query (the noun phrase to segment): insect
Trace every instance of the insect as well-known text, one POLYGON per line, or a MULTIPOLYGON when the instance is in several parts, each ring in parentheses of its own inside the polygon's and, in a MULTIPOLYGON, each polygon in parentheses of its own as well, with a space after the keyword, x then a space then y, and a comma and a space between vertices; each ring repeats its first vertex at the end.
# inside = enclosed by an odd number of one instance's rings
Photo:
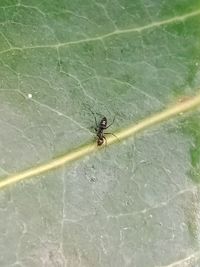
POLYGON ((96 125, 95 132, 96 130, 97 140, 97 146, 101 146, 104 142, 104 140, 107 144, 107 141, 105 136, 106 134, 110 134, 116 137, 114 134, 110 133, 107 133, 103 131, 108 128, 114 123, 115 117, 114 118, 112 122, 112 123, 107 126, 107 119, 108 118, 104 117, 100 120, 99 124, 98 124, 95 116, 94 115, 96 125))

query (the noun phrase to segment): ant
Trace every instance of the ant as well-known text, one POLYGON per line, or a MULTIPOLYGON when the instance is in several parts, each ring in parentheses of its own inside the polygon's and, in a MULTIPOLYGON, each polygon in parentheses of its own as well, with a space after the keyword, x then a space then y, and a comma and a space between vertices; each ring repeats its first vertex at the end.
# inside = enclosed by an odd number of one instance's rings
POLYGON ((110 133, 105 133, 104 130, 108 128, 114 123, 115 119, 115 116, 114 118, 112 122, 112 123, 107 126, 107 119, 108 118, 104 117, 100 120, 99 124, 98 124, 95 116, 94 115, 96 125, 95 132, 96 130, 97 140, 97 146, 101 146, 104 142, 104 139, 107 145, 107 141, 105 135, 106 134, 110 134, 116 137, 114 134, 110 133))

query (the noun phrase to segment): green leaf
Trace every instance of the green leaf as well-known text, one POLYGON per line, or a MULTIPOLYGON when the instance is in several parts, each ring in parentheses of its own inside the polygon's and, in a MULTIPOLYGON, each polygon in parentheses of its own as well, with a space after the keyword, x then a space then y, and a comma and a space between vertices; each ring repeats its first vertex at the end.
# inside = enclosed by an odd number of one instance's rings
MULTIPOLYGON (((0 173, 3 180, 7 176, 50 161, 95 139, 95 135, 91 131, 91 127, 95 127, 95 121, 91 111, 105 115, 110 123, 116 117, 115 122, 107 131, 112 132, 124 128, 168 107, 173 103, 182 102, 194 95, 199 94, 200 80, 200 2, 195 0, 187 1, 133 1, 129 0, 115 1, 76 1, 1 0, 0 5, 0 71, 1 75, 0 90, 0 173)), ((0 194, 0 267, 73 266, 132 266, 136 267, 171 266, 200 266, 199 231, 200 133, 200 114, 196 111, 148 129, 141 135, 107 147, 71 164, 1 189, 0 194)))

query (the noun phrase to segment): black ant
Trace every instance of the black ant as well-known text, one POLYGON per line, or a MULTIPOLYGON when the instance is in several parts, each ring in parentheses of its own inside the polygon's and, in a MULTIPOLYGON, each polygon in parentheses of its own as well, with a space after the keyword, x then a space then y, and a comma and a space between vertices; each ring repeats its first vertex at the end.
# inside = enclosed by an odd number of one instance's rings
POLYGON ((112 123, 107 126, 107 119, 108 118, 104 117, 100 120, 99 124, 98 124, 95 116, 94 115, 96 125, 95 132, 96 130, 97 140, 97 146, 101 146, 104 142, 104 139, 107 144, 107 141, 105 135, 106 134, 110 134, 116 137, 114 134, 110 133, 107 133, 103 131, 108 128, 114 123, 115 119, 115 116, 114 118, 112 122, 112 123))

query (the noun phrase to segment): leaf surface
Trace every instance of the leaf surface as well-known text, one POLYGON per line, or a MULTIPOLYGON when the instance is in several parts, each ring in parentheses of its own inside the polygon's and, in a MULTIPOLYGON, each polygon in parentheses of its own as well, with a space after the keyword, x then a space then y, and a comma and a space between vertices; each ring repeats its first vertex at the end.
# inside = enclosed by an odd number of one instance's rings
MULTIPOLYGON (((45 162, 94 139, 91 128, 96 126, 91 110, 107 117, 109 122, 116 118, 109 131, 125 127, 165 108, 170 104, 196 94, 200 84, 200 27, 200 2, 195 0, 187 1, 133 1, 129 0, 117 1, 70 1, 28 1, 2 0, 0 4, 0 71, 1 75, 0 92, 0 173, 2 177, 45 162)), ((196 111, 145 131, 143 135, 103 149, 72 164, 5 188, 0 191, 0 231, 0 267, 73 266, 120 266, 150 267, 163 266, 200 266, 199 239, 199 200, 200 114, 196 111)))

